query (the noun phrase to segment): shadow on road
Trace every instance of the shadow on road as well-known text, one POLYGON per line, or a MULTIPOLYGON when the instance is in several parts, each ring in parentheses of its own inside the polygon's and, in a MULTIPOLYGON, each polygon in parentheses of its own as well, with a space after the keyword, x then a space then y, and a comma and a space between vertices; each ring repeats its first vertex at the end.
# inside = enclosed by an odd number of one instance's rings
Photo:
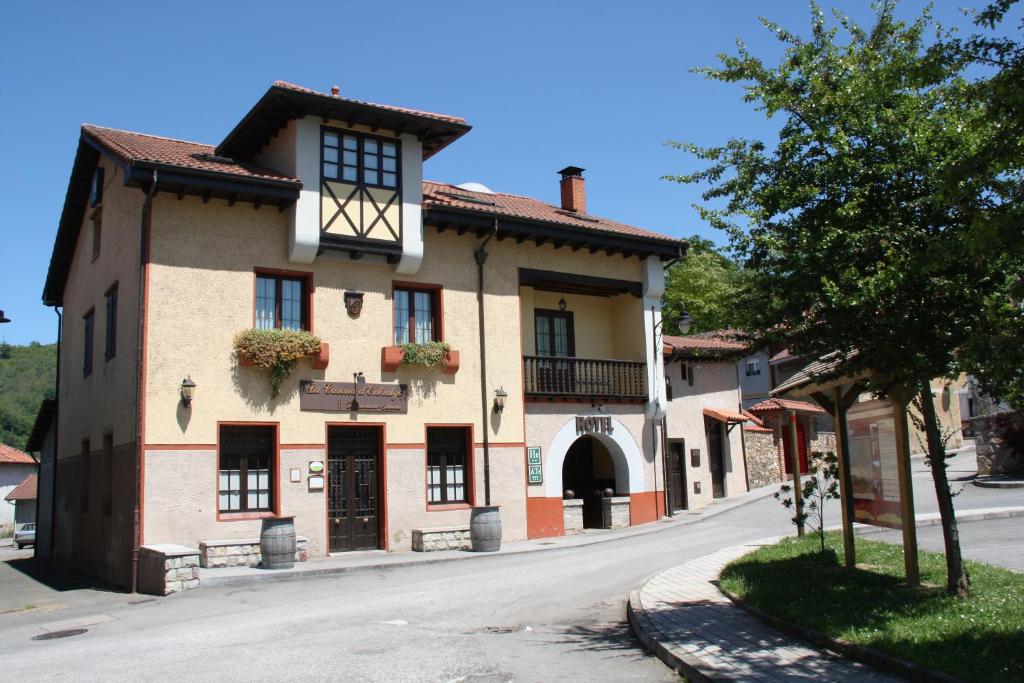
POLYGON ((2 563, 15 570, 24 576, 52 590, 60 592, 88 589, 104 592, 121 593, 125 591, 95 578, 59 565, 29 557, 8 560, 2 563))

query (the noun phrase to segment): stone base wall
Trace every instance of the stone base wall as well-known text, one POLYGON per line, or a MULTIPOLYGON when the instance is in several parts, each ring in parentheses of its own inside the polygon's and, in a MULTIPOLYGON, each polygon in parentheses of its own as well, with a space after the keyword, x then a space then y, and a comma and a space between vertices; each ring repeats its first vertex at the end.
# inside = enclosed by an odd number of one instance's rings
POLYGON ((818 452, 824 453, 829 452, 836 453, 836 436, 834 432, 818 432, 817 437, 809 442, 809 453, 818 452))
POLYGON ((761 432, 761 431, 744 430, 743 434, 746 457, 747 472, 750 488, 757 488, 780 482, 781 478, 777 448, 772 431, 761 432))
POLYGON ((564 530, 565 535, 570 535, 583 533, 584 529, 583 520, 583 500, 563 500, 564 530))
MULTIPOLYGON (((256 566, 261 562, 260 539, 233 540, 200 541, 199 554, 199 566, 206 568, 212 568, 242 566, 256 566)), ((297 541, 296 561, 305 561, 308 557, 308 539, 298 536, 297 541)))
POLYGON ((611 497, 602 499, 603 516, 603 528, 610 529, 616 529, 628 527, 630 524, 630 499, 627 495, 620 497, 611 497))
POLYGON ((182 546, 162 545, 140 547, 139 558, 139 579, 138 588, 139 592, 161 596, 198 587, 199 550, 182 546))
POLYGON ((424 552, 448 550, 470 550, 472 545, 469 526, 445 527, 426 529, 412 529, 412 550, 418 552, 424 552))
POLYGON ((978 475, 1024 474, 1024 414, 1017 412, 1005 412, 992 415, 975 417, 966 420, 974 427, 978 475))

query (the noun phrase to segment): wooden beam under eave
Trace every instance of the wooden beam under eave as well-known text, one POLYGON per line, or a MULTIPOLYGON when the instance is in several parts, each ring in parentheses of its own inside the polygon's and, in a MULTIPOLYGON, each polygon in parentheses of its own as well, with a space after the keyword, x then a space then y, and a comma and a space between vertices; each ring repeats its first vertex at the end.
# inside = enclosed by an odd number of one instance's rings
POLYGON ((607 251, 608 256, 612 256, 619 252, 620 251, 619 247, 608 247, 606 251, 607 251))
POLYGON ((185 195, 185 190, 184 186, 180 186, 176 194, 177 198, 179 201, 183 200, 183 199, 185 195))
POLYGON ((571 246, 572 251, 575 252, 579 251, 579 250, 588 245, 585 243, 573 243, 571 246))
POLYGON ((278 205, 278 208, 279 212, 283 213, 291 204, 290 202, 283 202, 278 205))
POLYGON ((228 202, 228 206, 230 207, 234 206, 237 201, 238 197, 238 193, 234 191, 229 197, 228 202))
POLYGON ((589 247, 589 253, 592 254, 596 254, 601 248, 600 246, 595 244, 591 244, 589 247))
POLYGON ((362 258, 363 256, 362 252, 361 252, 357 250, 352 250, 348 253, 350 253, 350 259, 353 260, 358 260, 362 258))
POLYGON ((263 200, 263 196, 257 196, 254 201, 254 210, 258 210, 261 208, 263 200))
POLYGON ((449 228, 449 223, 445 222, 440 222, 435 225, 435 227, 438 233, 443 233, 449 228))
POLYGON ((519 245, 525 242, 528 236, 524 234, 520 234, 516 236, 516 244, 519 245))
POLYGON ((207 189, 202 195, 202 202, 205 204, 209 202, 211 197, 211 190, 207 189))
POLYGON ((563 239, 558 239, 560 240, 554 240, 553 239, 552 244, 556 250, 561 248, 562 247, 566 244, 567 240, 563 239))
POLYGON ((459 225, 456 230, 457 235, 460 236, 464 235, 468 230, 469 226, 462 224, 464 225, 459 225))
POLYGON ((545 236, 542 236, 534 238, 534 242, 537 247, 541 246, 546 243, 548 238, 545 236))

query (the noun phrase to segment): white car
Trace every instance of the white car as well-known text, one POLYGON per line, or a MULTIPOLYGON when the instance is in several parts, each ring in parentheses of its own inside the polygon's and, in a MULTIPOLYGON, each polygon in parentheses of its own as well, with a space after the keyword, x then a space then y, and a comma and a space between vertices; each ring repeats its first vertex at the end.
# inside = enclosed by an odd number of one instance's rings
POLYGON ((14 533, 14 542, 18 549, 21 549, 28 545, 35 546, 36 527, 35 523, 26 523, 14 533))

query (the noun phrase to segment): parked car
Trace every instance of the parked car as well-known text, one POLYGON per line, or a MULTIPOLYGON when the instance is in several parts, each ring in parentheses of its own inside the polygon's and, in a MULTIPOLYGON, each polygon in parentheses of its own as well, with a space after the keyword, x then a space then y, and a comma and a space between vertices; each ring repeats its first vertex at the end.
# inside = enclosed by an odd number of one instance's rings
POLYGON ((35 523, 26 523, 19 529, 15 531, 14 538, 14 542, 19 549, 21 549, 28 545, 35 546, 36 527, 35 523))

